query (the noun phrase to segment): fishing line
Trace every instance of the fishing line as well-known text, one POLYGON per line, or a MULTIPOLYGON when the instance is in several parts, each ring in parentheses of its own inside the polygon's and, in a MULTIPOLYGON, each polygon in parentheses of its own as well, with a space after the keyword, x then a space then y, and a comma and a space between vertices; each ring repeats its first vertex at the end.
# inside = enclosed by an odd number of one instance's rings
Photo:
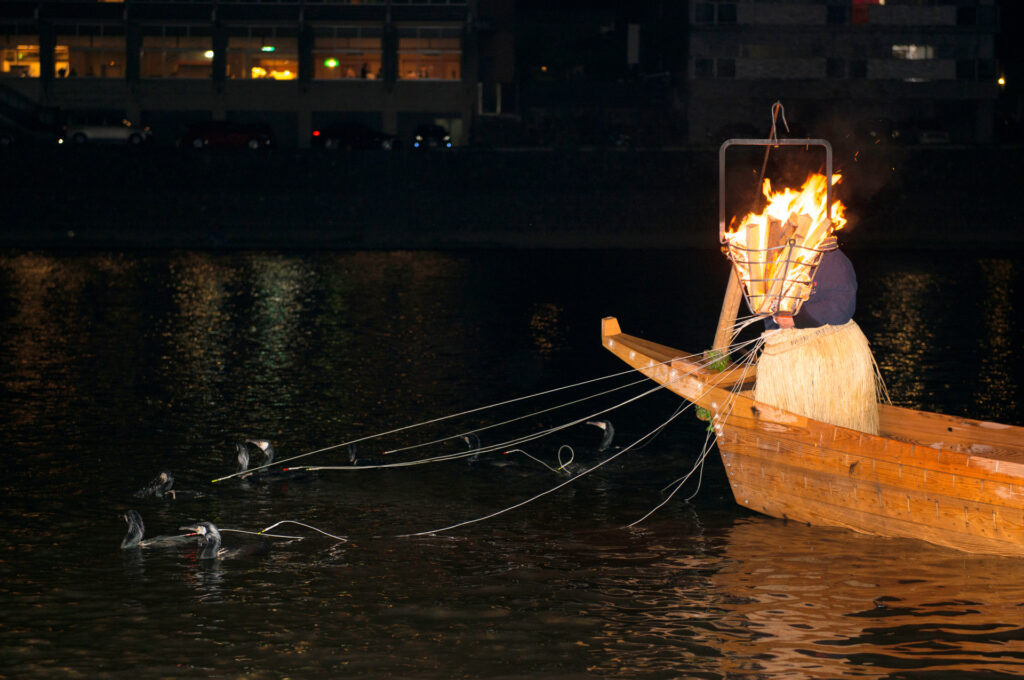
MULTIPOLYGON (((550 435, 612 411, 636 401, 665 388, 666 385, 659 384, 652 388, 612 406, 557 426, 509 440, 477 449, 405 462, 374 465, 352 466, 303 466, 289 469, 309 471, 342 470, 358 471, 363 470, 405 467, 442 462, 503 450, 550 435)), ((715 362, 707 358, 695 363, 695 368, 684 372, 669 385, 692 373, 696 370, 707 366, 715 362)), ((650 364, 649 368, 659 365, 666 365, 681 358, 676 357, 665 361, 650 364)), ((738 348, 753 341, 746 341, 737 345, 738 348)), ((687 356, 695 358, 696 354, 687 356)), ((630 372, 639 371, 632 368, 630 372)))
POLYGON ((302 540, 306 537, 287 535, 266 533, 271 530, 282 524, 293 524, 307 528, 342 542, 349 542, 346 538, 334 535, 308 524, 301 522, 290 520, 282 520, 259 531, 251 531, 238 529, 224 528, 217 528, 221 533, 226 532, 240 533, 251 535, 287 539, 302 540))
POLYGON ((439 439, 384 451, 382 455, 387 455, 425 447, 488 430, 573 405, 592 399, 609 394, 613 392, 637 385, 650 379, 645 376, 643 379, 632 382, 595 394, 510 419, 439 439))
POLYGON ((265 537, 300 540, 303 540, 303 537, 299 536, 276 534, 268 534, 261 531, 252 531, 237 529, 218 527, 218 531, 222 533, 227 532, 238 533, 250 535, 267 536, 265 537))
POLYGON ((662 384, 652 388, 614 405, 560 425, 480 448, 461 452, 436 456, 417 460, 375 465, 351 466, 306 466, 290 469, 297 469, 307 471, 342 470, 363 470, 406 467, 443 462, 508 449, 526 442, 530 442, 579 424, 627 405, 664 388, 662 384))
MULTIPOLYGON (((566 486, 599 469, 632 449, 638 444, 661 429, 684 412, 685 408, 673 414, 669 419, 647 434, 641 437, 631 444, 603 460, 594 466, 567 480, 530 498, 487 515, 461 522, 438 529, 399 535, 399 538, 413 537, 437 534, 493 518, 524 506, 538 499, 555 492, 566 486)), ((668 383, 658 387, 665 387, 678 381, 690 373, 688 372, 668 383)))
MULTIPOLYGON (((700 454, 689 471, 682 477, 665 486, 660 492, 664 493, 669 487, 674 487, 666 497, 640 518, 627 525, 630 529, 641 523, 667 504, 684 485, 696 471, 700 471, 697 487, 693 493, 685 500, 688 501, 695 497, 700 488, 703 476, 704 464, 713 447, 714 443, 711 437, 712 432, 709 428, 705 435, 705 441, 700 454)), ((740 383, 736 383, 729 392, 729 397, 724 405, 724 417, 712 416, 722 422, 727 420, 732 411, 739 388, 740 383)), ((744 370, 750 369, 759 346, 755 346, 752 350, 746 353, 744 361, 740 363, 744 370)), ((716 427, 714 432, 718 433, 720 428, 716 427)), ((758 338, 762 343, 764 339, 758 338)))
POLYGON ((632 373, 634 369, 630 369, 625 371, 587 380, 573 384, 507 400, 428 420, 332 445, 283 459, 258 467, 234 473, 212 480, 212 484, 242 475, 258 471, 320 453, 405 431, 486 410, 503 406, 510 404, 609 379, 618 377, 632 373))
MULTIPOLYGON (((739 343, 735 343, 726 348, 729 355, 750 344, 756 345, 752 349, 741 354, 743 358, 741 362, 736 362, 736 366, 741 366, 744 373, 753 362, 752 360, 760 346, 761 339, 759 337, 739 343)), ((650 444, 660 432, 659 430, 639 447, 636 450, 641 450, 650 444)), ((677 414, 689 407, 685 400, 678 410, 677 414)), ((714 360, 710 359, 703 367, 716 363, 718 360, 717 356, 714 360)), ((742 381, 738 381, 734 386, 737 391, 742 381)), ((670 421, 666 421, 662 426, 663 429, 670 421)), ((750 318, 754 320, 762 317, 755 316, 750 318)), ((711 384, 713 387, 717 382, 711 384)))
POLYGON ((348 539, 343 537, 331 534, 316 527, 302 522, 291 520, 282 520, 262 530, 261 533, 265 532, 282 524, 293 524, 307 528, 317 532, 341 542, 348 542, 348 539))
POLYGON ((674 486, 672 490, 661 502, 656 505, 640 518, 625 526, 632 528, 640 524, 668 503, 698 469, 703 470, 703 464, 705 459, 711 450, 710 439, 710 432, 706 436, 705 444, 700 455, 691 469, 686 475, 665 487, 674 486))
POLYGON ((518 453, 522 454, 540 464, 549 470, 557 474, 563 473, 570 474, 566 467, 574 461, 575 455, 573 448, 568 445, 562 445, 557 451, 558 468, 553 468, 542 460, 530 454, 522 449, 515 449, 504 452, 507 455, 518 453), (562 451, 568 449, 570 455, 569 460, 563 462, 562 457, 562 451))

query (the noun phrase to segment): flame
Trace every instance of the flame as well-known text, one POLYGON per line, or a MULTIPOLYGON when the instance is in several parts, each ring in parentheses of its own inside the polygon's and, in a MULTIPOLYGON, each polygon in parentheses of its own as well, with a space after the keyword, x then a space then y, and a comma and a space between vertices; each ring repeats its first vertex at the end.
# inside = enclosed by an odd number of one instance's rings
MULTIPOLYGON (((846 224, 845 208, 840 201, 833 201, 831 219, 828 214, 827 191, 827 178, 818 172, 810 175, 799 190, 787 188, 773 192, 770 181, 765 178, 762 190, 768 202, 763 212, 747 214, 738 225, 725 233, 728 257, 732 260, 743 283, 752 312, 756 314, 796 314, 802 304, 810 295, 813 278, 822 254, 821 247, 826 239, 846 224)), ((832 174, 833 186, 841 180, 841 174, 832 174)))

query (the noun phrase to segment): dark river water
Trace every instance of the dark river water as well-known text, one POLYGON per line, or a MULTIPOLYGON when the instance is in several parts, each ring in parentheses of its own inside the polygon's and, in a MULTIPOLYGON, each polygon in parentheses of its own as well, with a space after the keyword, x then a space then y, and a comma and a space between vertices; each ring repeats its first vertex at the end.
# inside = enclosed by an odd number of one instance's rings
MULTIPOLYGON (((634 528, 624 528, 666 498, 663 489, 691 469, 705 441, 703 425, 662 392, 632 401, 642 384, 579 401, 633 381, 629 375, 589 382, 625 370, 599 343, 599 318, 616 314, 626 332, 695 352, 710 345, 727 272, 718 252, 24 252, 0 252, 0 468, 6 530, 0 532, 0 678, 509 678, 1012 677, 1024 674, 1024 560, 968 555, 924 544, 790 524, 748 513, 734 504, 717 456, 656 514, 634 528), (256 531, 287 519, 347 538, 346 543, 293 523, 274 530, 302 540, 224 532, 225 559, 200 560, 195 544, 120 550, 128 508, 141 513, 149 536, 182 534, 178 527, 206 519, 225 529, 256 531), (266 481, 212 480, 235 471, 235 443, 251 436, 271 440, 279 459, 341 445, 301 459, 302 463, 358 467, 266 481), (489 519, 425 536, 404 536, 478 519, 522 503, 562 483, 557 456, 589 469, 617 450, 598 451, 602 432, 580 420, 609 408, 617 446, 625 447, 671 420, 655 438, 563 488, 489 519), (484 446, 550 428, 556 432, 503 451, 417 466, 370 467, 468 451, 460 438, 385 455, 381 453, 500 423, 479 433, 484 446), (175 475, 175 500, 132 496, 162 470, 175 475), (571 385, 576 387, 491 408, 478 408, 571 385)), ((858 320, 871 341, 894 402, 919 408, 1022 424, 1023 264, 1019 253, 850 251, 861 278, 858 320)))

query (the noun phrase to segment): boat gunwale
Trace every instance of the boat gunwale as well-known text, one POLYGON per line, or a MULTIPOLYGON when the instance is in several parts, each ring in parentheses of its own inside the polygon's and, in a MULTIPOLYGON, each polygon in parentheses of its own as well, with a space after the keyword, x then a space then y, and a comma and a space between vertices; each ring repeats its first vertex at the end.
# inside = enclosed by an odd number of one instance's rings
POLYGON ((1006 440, 1024 441, 1024 427, 987 421, 976 420, 899 406, 879 403, 882 423, 888 423, 901 415, 938 421, 931 428, 945 427, 948 433, 962 433, 950 438, 992 447, 988 452, 958 450, 962 442, 925 441, 905 434, 897 428, 888 428, 877 436, 818 421, 759 402, 746 394, 731 392, 724 388, 737 384, 735 378, 719 383, 724 374, 704 368, 693 362, 694 355, 623 333, 614 317, 608 317, 602 323, 602 343, 627 363, 678 394, 737 426, 736 419, 746 419, 739 414, 748 408, 754 417, 750 419, 756 428, 763 429, 766 424, 809 430, 808 423, 816 423, 823 428, 845 430, 852 435, 873 440, 864 443, 864 448, 886 450, 889 441, 914 447, 913 459, 923 461, 934 457, 934 464, 962 466, 964 474, 997 475, 1003 481, 1024 484, 1024 446, 1009 444, 1006 440), (654 366, 623 356, 616 350, 617 346, 625 347, 628 352, 639 353, 654 366), (727 402, 732 404, 730 412, 722 416, 722 410, 727 402))

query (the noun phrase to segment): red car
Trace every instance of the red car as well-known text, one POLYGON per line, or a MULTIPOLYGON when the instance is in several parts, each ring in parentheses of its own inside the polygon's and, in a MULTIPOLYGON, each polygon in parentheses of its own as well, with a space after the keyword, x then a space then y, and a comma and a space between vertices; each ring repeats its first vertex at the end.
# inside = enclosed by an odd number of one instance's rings
POLYGON ((270 147, 273 141, 273 134, 271 128, 264 124, 257 124, 239 123, 228 121, 207 121, 191 125, 178 144, 183 147, 199 149, 206 148, 247 148, 253 150, 270 147))

